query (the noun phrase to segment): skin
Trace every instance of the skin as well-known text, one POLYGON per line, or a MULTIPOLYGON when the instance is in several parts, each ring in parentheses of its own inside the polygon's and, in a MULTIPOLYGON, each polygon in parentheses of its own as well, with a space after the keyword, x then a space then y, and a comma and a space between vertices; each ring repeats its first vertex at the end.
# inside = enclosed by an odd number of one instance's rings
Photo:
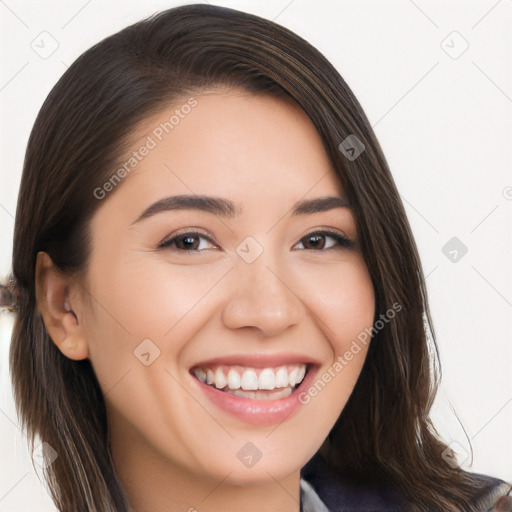
MULTIPOLYGON (((278 425, 260 426, 249 424, 216 407, 199 391, 189 369, 199 361, 224 355, 286 352, 306 354, 320 362, 319 376, 344 354, 361 331, 372 326, 374 315, 374 290, 358 244, 356 220, 349 207, 290 217, 291 208, 298 200, 343 194, 316 130, 303 111, 293 103, 265 95, 220 89, 194 96, 198 103, 103 201, 91 220, 92 250, 87 270, 77 279, 58 274, 45 252, 37 255, 38 304, 53 341, 70 359, 90 359, 105 397, 110 426, 113 459, 122 484, 137 511, 241 511, 298 512, 300 470, 318 450, 343 409, 359 375, 368 347, 364 347, 309 403, 278 425), (194 193, 227 198, 243 209, 241 216, 230 218, 195 210, 166 211, 133 223, 147 207, 166 196, 194 193), (165 238, 192 230, 204 234, 194 253, 175 247, 157 248, 165 238), (338 247, 335 240, 326 235, 324 248, 309 244, 307 235, 324 229, 334 230, 357 242, 353 249, 338 247), (249 265, 235 250, 250 235, 263 247, 263 252, 249 265), (147 338, 161 351, 159 356, 147 367, 134 356, 134 350, 147 338), (250 469, 242 464, 235 454, 250 440, 263 455, 250 469)), ((138 126, 132 151, 138 149, 158 124, 168 119, 179 105, 174 105, 138 126)))

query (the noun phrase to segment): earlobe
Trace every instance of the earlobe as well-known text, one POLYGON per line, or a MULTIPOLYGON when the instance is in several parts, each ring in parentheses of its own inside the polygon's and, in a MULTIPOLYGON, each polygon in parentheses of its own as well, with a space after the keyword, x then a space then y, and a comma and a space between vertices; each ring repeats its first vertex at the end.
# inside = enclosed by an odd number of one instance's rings
POLYGON ((81 324, 70 300, 71 279, 56 268, 48 254, 40 251, 37 255, 35 281, 37 306, 45 324, 48 334, 53 342, 66 357, 75 360, 82 360, 88 357, 88 347, 81 324))

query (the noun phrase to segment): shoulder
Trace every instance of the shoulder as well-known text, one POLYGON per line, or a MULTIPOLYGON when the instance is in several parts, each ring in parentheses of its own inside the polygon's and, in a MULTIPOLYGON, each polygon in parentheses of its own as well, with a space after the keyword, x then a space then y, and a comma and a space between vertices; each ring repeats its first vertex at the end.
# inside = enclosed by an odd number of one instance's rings
MULTIPOLYGON (((479 483, 475 488, 474 500, 477 508, 483 512, 488 512, 494 507, 499 499, 505 496, 512 496, 512 485, 499 479, 485 475, 477 474, 472 474, 473 478, 479 483)), ((504 509, 499 509, 505 512, 512 509, 510 508, 506 508, 504 509)))
MULTIPOLYGON (((383 486, 373 485, 341 479, 326 463, 320 455, 316 454, 301 470, 301 495, 304 501, 304 512, 396 512, 404 510, 400 498, 393 489, 383 486)), ((510 484, 496 478, 484 475, 474 474, 475 488, 474 502, 478 510, 484 512, 489 512, 500 498, 508 494, 512 495, 512 488, 510 484)))

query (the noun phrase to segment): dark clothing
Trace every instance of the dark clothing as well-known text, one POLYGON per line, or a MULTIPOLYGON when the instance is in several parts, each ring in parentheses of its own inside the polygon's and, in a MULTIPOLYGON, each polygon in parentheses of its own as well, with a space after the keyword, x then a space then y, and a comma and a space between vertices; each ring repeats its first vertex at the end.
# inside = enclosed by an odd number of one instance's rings
MULTIPOLYGON (((316 454, 301 470, 301 509, 305 512, 406 512, 397 495, 392 491, 383 487, 374 486, 370 487, 365 484, 345 481, 335 474, 320 455, 316 454)), ((475 502, 480 512, 487 512, 491 510, 499 498, 508 494, 512 495, 512 486, 501 480, 487 476, 480 475, 483 484, 481 490, 475 490, 475 502)))

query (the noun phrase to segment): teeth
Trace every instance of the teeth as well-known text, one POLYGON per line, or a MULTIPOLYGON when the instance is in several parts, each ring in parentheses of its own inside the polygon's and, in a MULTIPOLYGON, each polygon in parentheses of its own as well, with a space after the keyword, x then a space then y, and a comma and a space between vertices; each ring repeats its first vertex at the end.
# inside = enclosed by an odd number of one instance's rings
MULTIPOLYGON (((246 392, 251 391, 264 390, 268 391, 277 390, 271 396, 279 395, 278 390, 288 390, 293 391, 293 388, 303 380, 306 372, 306 364, 299 365, 285 365, 275 368, 266 368, 262 369, 248 368, 237 366, 230 367, 224 366, 218 366, 215 368, 196 368, 193 372, 199 380, 227 392, 232 391, 234 395, 238 389, 246 397, 251 394, 246 392)), ((266 396, 270 395, 266 392, 266 396)))
POLYGON ((271 369, 267 368, 262 371, 259 376, 258 381, 258 388, 262 390, 272 390, 275 388, 274 379, 274 374, 271 369))
POLYGON ((241 380, 241 388, 244 390, 258 390, 258 378, 254 370, 246 370, 243 374, 241 380))
POLYGON ((227 384, 227 380, 221 368, 220 367, 216 369, 215 376, 215 387, 219 389, 220 389, 224 388, 227 384))
POLYGON ((228 385, 229 389, 239 389, 241 385, 241 379, 240 375, 236 370, 232 369, 230 369, 228 375, 228 385))
POLYGON ((226 392, 240 397, 245 398, 261 400, 273 400, 286 397, 290 395, 293 391, 291 387, 286 387, 286 388, 274 393, 270 393, 262 391, 253 391, 231 390, 227 390, 226 392))
POLYGON ((298 369, 294 368, 289 374, 289 385, 294 387, 297 381, 298 373, 298 369))
POLYGON ((286 367, 282 367, 280 368, 279 368, 275 375, 275 387, 278 388, 286 387, 288 384, 288 373, 286 367))
MULTIPOLYGON (((208 381, 207 380, 207 375, 205 371, 201 369, 197 369, 197 371, 196 376, 201 380, 204 382, 208 381)), ((213 378, 211 382, 209 382, 210 385, 213 381, 213 378)), ((212 373, 213 376, 213 372, 209 371, 212 373)))

